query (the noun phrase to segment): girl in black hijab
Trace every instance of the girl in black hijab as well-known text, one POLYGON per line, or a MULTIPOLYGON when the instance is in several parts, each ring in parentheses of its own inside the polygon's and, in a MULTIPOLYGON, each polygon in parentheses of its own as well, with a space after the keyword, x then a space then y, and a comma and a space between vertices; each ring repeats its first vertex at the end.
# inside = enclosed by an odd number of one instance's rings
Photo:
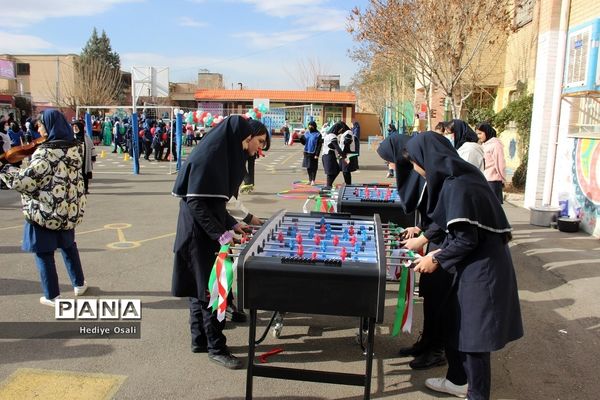
POLYGON ((447 231, 446 239, 438 251, 427 255, 416 262, 415 271, 425 274, 433 272, 440 267, 456 276, 446 314, 449 318, 446 353, 450 367, 445 378, 431 378, 426 380, 426 386, 434 390, 472 399, 489 399, 491 379, 490 352, 501 349, 509 342, 522 337, 523 331, 515 272, 508 247, 511 228, 500 204, 481 173, 473 166, 460 158, 447 140, 434 132, 427 132, 417 136, 407 144, 407 150, 416 171, 427 180, 427 214, 432 220, 447 231))
POLYGON ((447 122, 445 129, 445 136, 452 142, 460 157, 466 161, 477 167, 480 171, 484 172, 484 156, 482 147, 478 143, 478 139, 477 135, 469 125, 465 121, 457 119, 447 122))
MULTIPOLYGON (((403 244, 409 249, 417 251, 427 244, 427 252, 438 249, 445 237, 445 232, 427 216, 427 199, 425 179, 415 172, 411 163, 406 156, 406 146, 413 136, 399 135, 389 135, 380 145, 377 151, 383 160, 395 165, 395 173, 397 188, 401 206, 407 215, 418 209, 421 217, 418 226, 406 228, 403 244)), ((423 326, 422 333, 418 341, 411 346, 400 349, 399 355, 403 357, 410 356, 416 357, 408 365, 414 369, 425 369, 440 365, 445 365, 443 331, 443 312, 452 282, 452 276, 443 269, 437 269, 434 273, 421 275, 419 279, 419 294, 423 299, 423 326)))
POLYGON ((334 124, 323 138, 322 155, 322 162, 325 174, 326 174, 326 184, 325 188, 331 189, 335 180, 341 171, 339 160, 342 156, 343 152, 338 141, 338 136, 350 129, 345 123, 340 121, 334 124))
POLYGON ((233 239, 232 229, 241 232, 240 225, 226 210, 226 204, 231 197, 237 197, 239 188, 245 174, 245 163, 248 157, 254 156, 260 147, 269 148, 269 138, 266 127, 258 121, 246 121, 242 116, 230 116, 214 128, 194 149, 188 158, 184 167, 178 174, 173 191, 173 195, 181 198, 174 249, 175 254, 172 287, 172 295, 179 297, 189 297, 192 344, 192 352, 208 352, 209 359, 231 369, 239 369, 243 364, 228 350, 223 332, 225 320, 220 322, 208 306, 208 280, 220 245, 231 243, 233 239))

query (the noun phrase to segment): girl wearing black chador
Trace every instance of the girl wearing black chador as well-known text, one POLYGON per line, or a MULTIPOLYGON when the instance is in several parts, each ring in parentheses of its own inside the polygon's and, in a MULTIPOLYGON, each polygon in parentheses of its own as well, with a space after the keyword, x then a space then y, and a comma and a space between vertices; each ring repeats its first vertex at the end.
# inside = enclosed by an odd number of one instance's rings
POLYGON ((332 188, 334 181, 341 171, 340 164, 340 160, 343 156, 343 151, 338 141, 338 136, 350 128, 343 122, 338 122, 333 125, 323 139, 322 154, 322 160, 324 171, 326 175, 326 188, 332 188))
POLYGON ((344 178, 344 182, 349 186, 352 182, 351 173, 359 169, 358 164, 358 138, 354 135, 352 130, 348 130, 338 135, 338 142, 342 152, 340 160, 339 159, 340 169, 344 178))
POLYGON ((175 254, 172 287, 172 295, 179 297, 189 297, 192 353, 207 352, 210 360, 230 369, 238 369, 242 367, 241 361, 231 354, 226 344, 226 338, 223 334, 225 320, 219 322, 215 313, 209 307, 208 281, 220 246, 233 241, 232 229, 241 233, 241 225, 227 212, 226 205, 230 197, 237 197, 239 188, 245 174, 245 165, 247 158, 255 155, 261 147, 265 149, 270 145, 266 127, 258 121, 246 121, 242 116, 230 116, 218 125, 194 148, 182 170, 178 174, 172 194, 181 199, 174 250, 175 254))
POLYGON ((427 215, 439 226, 445 228, 447 236, 440 249, 416 261, 415 272, 426 274, 441 268, 454 275, 454 284, 448 301, 446 351, 449 367, 445 378, 428 378, 424 384, 430 389, 474 400, 486 400, 490 398, 491 375, 490 353, 503 348, 507 343, 523 336, 523 330, 515 272, 508 246, 512 231, 501 205, 482 174, 476 167, 461 159, 448 140, 433 132, 428 132, 418 135, 407 143, 407 151, 416 172, 425 178, 427 183, 427 215))

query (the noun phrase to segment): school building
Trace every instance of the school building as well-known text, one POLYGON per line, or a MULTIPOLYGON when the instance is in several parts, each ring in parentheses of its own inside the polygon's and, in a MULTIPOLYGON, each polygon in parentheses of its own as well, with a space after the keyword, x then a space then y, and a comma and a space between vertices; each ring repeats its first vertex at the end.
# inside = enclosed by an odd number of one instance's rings
POLYGON ((199 110, 209 112, 214 115, 243 114, 259 104, 263 104, 270 110, 262 115, 262 120, 269 128, 278 131, 287 119, 289 125, 301 125, 305 128, 311 118, 316 121, 318 126, 322 126, 325 122, 329 123, 343 121, 350 126, 352 125, 356 109, 356 96, 353 92, 339 91, 309 90, 303 91, 281 90, 257 90, 243 89, 239 90, 217 89, 200 89, 195 92, 195 98, 199 110))
POLYGON ((600 3, 596 0, 538 0, 535 5, 534 22, 537 48, 535 63, 534 99, 525 196, 525 207, 531 207, 567 205, 570 217, 580 217, 583 229, 600 238, 600 50, 600 3))

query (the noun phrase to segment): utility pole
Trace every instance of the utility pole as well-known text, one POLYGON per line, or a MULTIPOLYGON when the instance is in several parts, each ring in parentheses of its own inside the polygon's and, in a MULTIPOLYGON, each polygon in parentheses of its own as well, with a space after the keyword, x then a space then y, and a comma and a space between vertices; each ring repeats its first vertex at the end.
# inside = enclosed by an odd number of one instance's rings
POLYGON ((56 100, 57 106, 59 105, 60 97, 59 98, 60 82, 60 61, 59 56, 57 56, 56 61, 57 74, 56 85, 56 100))

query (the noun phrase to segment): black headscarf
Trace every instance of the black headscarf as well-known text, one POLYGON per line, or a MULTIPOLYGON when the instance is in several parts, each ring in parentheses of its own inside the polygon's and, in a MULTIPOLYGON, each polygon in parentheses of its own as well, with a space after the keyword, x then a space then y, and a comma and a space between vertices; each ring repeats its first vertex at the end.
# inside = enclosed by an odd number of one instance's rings
POLYGON ((454 148, 458 149, 466 142, 473 142, 477 143, 478 139, 476 134, 473 130, 465 121, 458 119, 453 119, 447 127, 450 131, 454 133, 454 148))
POLYGON ((497 133, 496 131, 490 124, 486 123, 481 123, 475 128, 478 130, 484 132, 484 133, 486 137, 485 141, 486 141, 494 137, 497 137, 497 133))
POLYGON ((235 115, 226 118, 214 128, 199 143, 190 154, 184 167, 178 174, 173 190, 173 195, 180 197, 197 197, 222 198, 228 200, 233 196, 237 197, 239 187, 245 174, 245 163, 247 159, 247 154, 242 146, 242 141, 252 133, 249 123, 241 116, 235 115))
POLYGON ((46 142, 56 141, 74 142, 75 138, 72 129, 65 117, 61 112, 55 109, 47 109, 42 112, 41 117, 41 122, 44 126, 48 134, 46 142))
POLYGON ((332 133, 336 135, 336 136, 350 130, 350 129, 347 124, 341 121, 340 121, 336 123, 328 130, 328 133, 332 133))
POLYGON ((79 130, 77 131, 79 132, 75 133, 75 137, 80 141, 83 142, 84 140, 85 131, 85 127, 83 122, 78 120, 72 123, 73 126, 77 126, 79 130))
POLYGON ((427 214, 438 226, 446 228, 454 223, 466 222, 496 233, 506 233, 511 231, 511 227, 497 198, 490 188, 484 176, 476 167, 465 161, 460 157, 447 139, 434 132, 426 132, 418 135, 407 143, 407 150, 412 160, 425 170, 428 196, 427 214))
POLYGON ((380 143, 377 152, 382 159, 388 162, 395 164, 395 173, 398 195, 400 200, 400 204, 406 214, 414 212, 420 204, 425 186, 425 180, 417 173, 414 170, 411 162, 404 157, 404 153, 406 149, 406 145, 413 136, 401 135, 390 135, 380 143))

